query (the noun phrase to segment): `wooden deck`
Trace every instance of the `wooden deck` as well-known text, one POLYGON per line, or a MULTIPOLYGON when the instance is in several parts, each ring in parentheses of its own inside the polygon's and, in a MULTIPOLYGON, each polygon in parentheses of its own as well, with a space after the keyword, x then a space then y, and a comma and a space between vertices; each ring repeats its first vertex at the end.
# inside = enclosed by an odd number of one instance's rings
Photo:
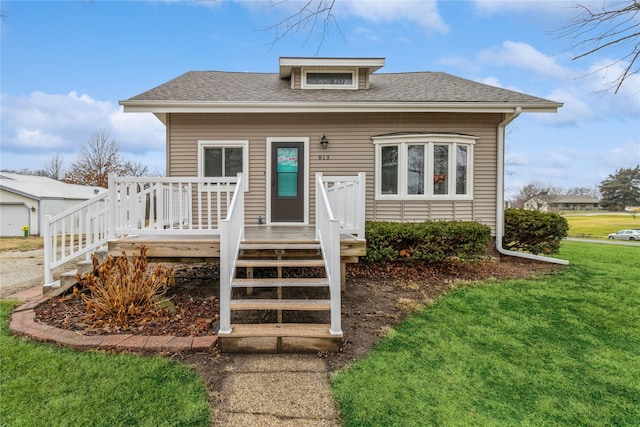
MULTIPOLYGON (((131 236, 108 242, 108 251, 110 255, 119 256, 123 250, 130 254, 139 252, 141 246, 147 246, 147 256, 155 261, 170 262, 210 262, 220 257, 220 243, 219 236, 193 235, 144 235, 140 236, 131 236)), ((289 244, 315 243, 315 228, 311 226, 245 226, 245 244, 257 245, 266 243, 289 244)), ((358 257, 366 255, 366 242, 349 235, 341 235, 341 263, 358 263, 358 257)))

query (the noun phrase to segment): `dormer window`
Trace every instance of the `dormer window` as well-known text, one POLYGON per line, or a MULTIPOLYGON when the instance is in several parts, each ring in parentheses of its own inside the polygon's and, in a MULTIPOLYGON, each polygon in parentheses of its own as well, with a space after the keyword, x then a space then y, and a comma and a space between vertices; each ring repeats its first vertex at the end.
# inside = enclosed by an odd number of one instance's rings
POLYGON ((384 66, 384 58, 320 58, 280 57, 280 78, 289 80, 291 89, 297 90, 302 89, 312 89, 369 90, 369 78, 371 74, 384 66))
POLYGON ((323 70, 303 69, 302 86, 303 89, 357 89, 357 69, 323 70))

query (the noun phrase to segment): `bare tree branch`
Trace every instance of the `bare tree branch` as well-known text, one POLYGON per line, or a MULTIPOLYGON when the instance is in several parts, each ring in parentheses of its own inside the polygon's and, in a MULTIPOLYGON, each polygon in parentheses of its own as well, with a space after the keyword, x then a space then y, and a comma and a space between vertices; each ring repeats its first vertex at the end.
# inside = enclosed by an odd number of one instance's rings
MULTIPOLYGON (((273 25, 262 29, 262 31, 275 31, 275 36, 270 45, 273 46, 282 39, 290 35, 306 30, 307 34, 305 40, 305 45, 309 41, 318 27, 321 26, 320 32, 321 36, 316 54, 317 54, 325 39, 332 24, 333 24, 344 39, 344 37, 333 11, 335 0, 305 0, 296 12, 290 15, 273 25)), ((286 0, 281 0, 271 4, 272 9, 289 2, 286 0)))
POLYGON ((616 50, 615 55, 617 59, 596 71, 602 71, 608 69, 617 64, 624 63, 623 71, 617 75, 607 90, 615 88, 614 92, 618 93, 625 81, 631 76, 639 72, 638 61, 640 54, 640 31, 638 31, 638 24, 640 17, 640 0, 610 1, 605 0, 600 7, 594 8, 583 5, 577 4, 578 14, 564 26, 555 31, 557 38, 565 38, 570 40, 570 49, 576 49, 580 52, 571 59, 578 60, 597 53, 604 53, 616 50), (623 49, 622 54, 617 49, 623 49))
POLYGON ((63 167, 64 159, 58 154, 54 154, 47 160, 42 171, 44 176, 48 177, 52 179, 58 180, 62 179, 64 175, 64 171, 63 167))

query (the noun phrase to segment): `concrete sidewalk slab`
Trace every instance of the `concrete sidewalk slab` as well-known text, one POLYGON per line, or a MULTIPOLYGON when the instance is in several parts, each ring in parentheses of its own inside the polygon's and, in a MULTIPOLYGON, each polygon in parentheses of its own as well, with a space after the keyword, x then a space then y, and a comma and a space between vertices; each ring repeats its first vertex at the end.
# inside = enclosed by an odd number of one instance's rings
POLYGON ((222 387, 222 403, 216 426, 253 426, 258 425, 289 426, 340 426, 340 416, 329 385, 329 370, 325 361, 314 355, 286 354, 272 354, 268 355, 235 355, 227 370, 228 374, 222 387))

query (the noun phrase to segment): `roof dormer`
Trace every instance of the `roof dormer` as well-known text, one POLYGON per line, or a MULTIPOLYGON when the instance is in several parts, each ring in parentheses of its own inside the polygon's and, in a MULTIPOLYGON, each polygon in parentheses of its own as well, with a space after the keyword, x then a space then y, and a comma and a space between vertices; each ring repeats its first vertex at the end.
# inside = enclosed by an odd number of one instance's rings
POLYGON ((329 89, 348 90, 369 89, 369 78, 370 74, 382 68, 385 62, 385 58, 332 58, 280 57, 280 79, 290 79, 292 89, 329 89))

